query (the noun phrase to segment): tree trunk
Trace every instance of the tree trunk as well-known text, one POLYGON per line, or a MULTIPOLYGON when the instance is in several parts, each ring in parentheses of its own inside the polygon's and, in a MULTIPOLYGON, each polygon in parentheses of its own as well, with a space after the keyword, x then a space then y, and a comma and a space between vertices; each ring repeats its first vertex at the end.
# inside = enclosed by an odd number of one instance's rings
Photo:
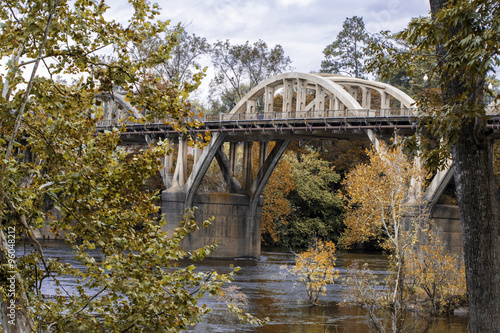
POLYGON ((495 185, 495 180, 493 170, 493 158, 492 141, 483 137, 484 120, 477 120, 476 124, 470 123, 462 126, 462 134, 458 143, 452 148, 452 154, 454 165, 454 173, 462 230, 463 244, 470 318, 470 332, 498 332, 500 325, 500 210, 495 185))
POLYGON ((5 292, 0 295, 0 319, 4 333, 32 333, 34 325, 33 320, 30 318, 27 304, 27 300, 23 282, 15 267, 16 260, 13 258, 15 247, 15 239, 10 237, 11 233, 8 233, 9 240, 7 240, 3 231, 0 231, 0 265, 4 268, 0 275, 0 283, 5 292))
MULTIPOLYGON (((499 200, 495 185, 495 180, 493 166, 493 141, 488 136, 485 120, 478 117, 469 119, 465 117, 457 131, 460 131, 460 137, 452 148, 452 155, 462 231, 470 320, 470 332, 498 332, 500 325, 500 211, 499 200)), ((483 97, 484 77, 472 77, 467 68, 458 68, 455 73, 440 73, 441 77, 448 78, 443 85, 443 103, 458 107, 466 107, 461 103, 476 103, 470 107, 483 104, 483 97), (466 102, 457 97, 467 96, 466 102)), ((455 3, 455 0, 429 0, 433 16, 449 2, 455 3)), ((447 51, 443 45, 438 45, 435 52, 441 56, 439 61, 446 61, 446 55, 447 51)), ((448 27, 451 36, 458 33, 460 26, 448 27)))

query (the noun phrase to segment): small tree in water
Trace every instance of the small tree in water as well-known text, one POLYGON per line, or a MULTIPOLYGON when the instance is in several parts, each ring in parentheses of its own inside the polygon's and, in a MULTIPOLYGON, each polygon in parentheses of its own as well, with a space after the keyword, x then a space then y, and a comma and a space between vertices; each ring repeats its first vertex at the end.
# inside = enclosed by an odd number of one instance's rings
POLYGON ((335 250, 335 244, 330 241, 315 240, 315 243, 306 251, 295 255, 295 266, 288 266, 286 265, 282 267, 298 278, 299 282, 305 286, 309 302, 314 305, 318 305, 318 299, 320 295, 325 295, 327 284, 333 284, 339 273, 335 268, 336 257, 334 256, 335 250))
POLYGON ((345 232, 343 236, 344 245, 371 240, 378 240, 382 248, 391 253, 390 262, 390 273, 386 280, 385 288, 377 287, 377 280, 372 272, 366 266, 353 265, 348 269, 345 284, 347 291, 347 303, 361 306, 366 310, 372 325, 377 332, 401 332, 409 328, 412 332, 419 331, 421 322, 416 316, 411 320, 408 310, 413 309, 435 314, 440 301, 445 307, 459 295, 460 270, 451 256, 445 254, 442 242, 436 233, 431 233, 432 228, 418 186, 427 177, 419 163, 412 163, 400 148, 390 149, 379 145, 378 150, 369 152, 370 164, 360 165, 348 175, 345 181, 346 189, 345 197, 348 204, 345 232), (417 257, 413 250, 420 232, 426 232, 427 243, 423 247, 417 257), (424 304, 423 308, 418 308, 418 304, 424 304))

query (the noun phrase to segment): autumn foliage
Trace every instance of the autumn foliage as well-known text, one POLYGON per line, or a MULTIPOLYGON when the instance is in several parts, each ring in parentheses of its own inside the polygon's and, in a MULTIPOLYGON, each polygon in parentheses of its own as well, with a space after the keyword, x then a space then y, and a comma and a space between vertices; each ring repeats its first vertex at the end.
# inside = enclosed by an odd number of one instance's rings
POLYGON ((274 242, 280 242, 280 235, 279 231, 284 225, 288 224, 292 210, 291 202, 287 198, 288 194, 295 189, 295 182, 292 173, 291 166, 287 159, 282 159, 268 181, 268 182, 263 193, 264 203, 262 213, 262 234, 268 234, 274 242))
POLYGON ((379 332, 391 331, 398 332, 409 328, 416 331, 420 323, 408 315, 410 309, 433 315, 449 311, 455 303, 464 302, 465 282, 463 269, 455 257, 448 253, 438 231, 428 217, 419 186, 426 178, 425 173, 417 161, 410 161, 400 148, 389 149, 382 145, 376 150, 369 151, 370 163, 357 166, 346 178, 344 196, 347 202, 346 225, 342 240, 346 246, 375 239, 382 248, 390 253, 390 272, 385 281, 385 288, 377 288, 379 283, 373 273, 365 266, 354 265, 348 269, 345 285, 348 291, 347 302, 356 305, 361 305, 368 315, 372 326, 379 332))
POLYGON ((425 241, 418 251, 413 252, 406 262, 407 279, 414 285, 414 291, 419 302, 419 310, 434 315, 448 312, 454 308, 455 304, 462 304, 466 299, 466 292, 465 269, 463 261, 455 255, 448 252, 445 248, 445 244, 441 237, 440 230, 436 229, 431 222, 427 228, 421 232, 425 237, 425 241))
POLYGON ((384 249, 392 251, 401 243, 403 217, 410 213, 410 207, 406 204, 409 199, 418 200, 418 188, 411 180, 425 180, 425 172, 419 164, 409 161, 401 148, 389 149, 382 145, 378 147, 378 151, 374 149, 369 151, 370 163, 360 165, 348 174, 344 182, 344 196, 348 208, 345 220, 346 229, 343 235, 343 244, 347 247, 358 242, 366 242, 370 240, 377 240, 384 249))
POLYGON ((323 160, 317 152, 307 152, 302 154, 287 153, 272 175, 264 191, 263 222, 263 238, 270 243, 274 242, 279 244, 304 247, 314 240, 315 235, 327 239, 336 239, 340 233, 342 226, 342 203, 338 192, 332 188, 341 179, 329 161, 323 160))
POLYGON ((287 271, 298 278, 299 283, 305 286, 309 302, 314 305, 318 305, 318 299, 320 295, 325 294, 327 284, 334 284, 334 280, 338 278, 339 271, 335 269, 335 264, 336 258, 334 254, 336 250, 334 242, 328 241, 316 240, 314 244, 309 247, 308 250, 296 255, 295 258, 295 266, 283 266, 287 271))

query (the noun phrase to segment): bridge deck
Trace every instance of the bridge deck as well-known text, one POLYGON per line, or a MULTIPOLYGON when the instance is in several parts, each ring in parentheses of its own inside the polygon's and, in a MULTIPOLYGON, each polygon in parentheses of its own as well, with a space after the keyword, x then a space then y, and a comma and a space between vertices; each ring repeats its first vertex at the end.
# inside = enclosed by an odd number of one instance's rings
MULTIPOLYGON (((192 128, 188 131, 193 134, 203 133, 207 131, 228 133, 228 141, 241 141, 268 140, 295 138, 314 140, 342 138, 343 139, 366 139, 365 129, 370 129, 376 131, 378 135, 390 137, 397 131, 401 136, 412 135, 417 127, 417 119, 413 114, 415 109, 393 109, 389 110, 378 110, 308 111, 288 113, 275 112, 262 114, 208 115, 199 120, 204 124, 199 128, 192 128)), ((179 134, 171 125, 161 122, 143 124, 125 121, 126 129, 122 134, 123 144, 143 144, 145 135, 152 135, 159 138, 168 138, 177 140, 179 134)), ((500 137, 500 114, 489 115, 488 125, 496 138, 500 137)), ((100 132, 117 126, 116 122, 101 122, 98 128, 100 132)))

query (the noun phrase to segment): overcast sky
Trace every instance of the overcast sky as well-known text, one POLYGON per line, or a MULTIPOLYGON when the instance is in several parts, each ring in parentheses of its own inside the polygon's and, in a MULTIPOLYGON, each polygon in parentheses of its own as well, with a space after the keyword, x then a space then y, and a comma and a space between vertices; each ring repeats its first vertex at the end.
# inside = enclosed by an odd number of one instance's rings
MULTIPOLYGON (((242 44, 248 40, 252 43, 260 39, 264 40, 270 48, 279 43, 283 47, 286 55, 290 57, 295 71, 300 72, 318 71, 323 57, 323 49, 334 40, 342 28, 342 24, 347 17, 358 16, 363 17, 367 30, 372 33, 384 30, 398 31, 403 29, 412 17, 425 16, 429 11, 429 0, 157 0, 162 9, 161 19, 171 19, 173 24, 180 22, 185 26, 187 31, 206 38, 210 42, 228 39, 234 44, 242 44)), ((113 0, 111 3, 112 13, 119 18, 129 17, 124 0, 113 0)))
MULTIPOLYGON (((319 71, 324 56, 322 52, 326 46, 334 41, 337 35, 342 29, 342 25, 347 17, 362 16, 368 32, 375 33, 382 30, 399 31, 406 27, 412 17, 429 15, 429 0, 156 0, 162 9, 160 18, 163 20, 170 19, 173 26, 180 22, 188 32, 206 38, 210 43, 228 39, 233 44, 253 43, 261 39, 272 49, 277 43, 282 46, 286 56, 290 57, 293 71, 306 73, 319 71)), ((110 9, 109 13, 116 21, 127 20, 131 15, 130 5, 123 0, 109 0, 110 9)), ((211 76, 210 63, 207 59, 202 65, 209 66, 208 76, 196 94, 206 97, 211 76)))

